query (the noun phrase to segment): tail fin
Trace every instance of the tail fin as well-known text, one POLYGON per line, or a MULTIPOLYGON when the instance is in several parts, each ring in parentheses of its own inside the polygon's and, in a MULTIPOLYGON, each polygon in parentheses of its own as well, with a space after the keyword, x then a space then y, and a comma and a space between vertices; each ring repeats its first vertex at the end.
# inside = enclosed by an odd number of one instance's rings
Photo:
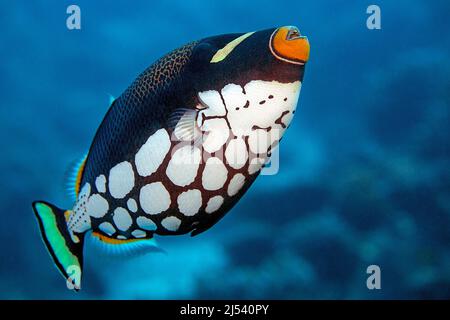
POLYGON ((67 227, 66 216, 71 211, 66 211, 58 208, 48 203, 40 201, 35 201, 32 205, 40 227, 41 235, 46 246, 57 267, 67 281, 67 285, 69 289, 75 289, 77 292, 80 288, 83 259, 83 246, 84 236, 75 236, 73 240, 67 227))

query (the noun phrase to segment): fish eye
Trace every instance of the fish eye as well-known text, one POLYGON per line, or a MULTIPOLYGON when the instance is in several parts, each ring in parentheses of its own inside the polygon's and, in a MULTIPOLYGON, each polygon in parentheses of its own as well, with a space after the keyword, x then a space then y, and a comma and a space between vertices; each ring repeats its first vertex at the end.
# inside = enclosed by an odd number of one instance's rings
POLYGON ((206 42, 201 42, 195 47, 194 52, 191 57, 190 62, 192 66, 192 71, 195 72, 203 72, 206 66, 205 61, 209 61, 212 56, 217 49, 213 47, 210 43, 206 42))

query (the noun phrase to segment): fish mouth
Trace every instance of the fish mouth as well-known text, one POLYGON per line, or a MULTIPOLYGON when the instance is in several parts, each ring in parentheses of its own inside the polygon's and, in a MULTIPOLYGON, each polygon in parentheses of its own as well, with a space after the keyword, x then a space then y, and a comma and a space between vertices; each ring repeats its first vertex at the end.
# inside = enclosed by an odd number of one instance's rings
POLYGON ((293 26, 285 26, 277 29, 273 32, 270 38, 269 46, 272 53, 276 58, 286 62, 294 64, 303 65, 307 62, 309 58, 310 48, 309 42, 307 37, 302 35, 297 27, 293 26))

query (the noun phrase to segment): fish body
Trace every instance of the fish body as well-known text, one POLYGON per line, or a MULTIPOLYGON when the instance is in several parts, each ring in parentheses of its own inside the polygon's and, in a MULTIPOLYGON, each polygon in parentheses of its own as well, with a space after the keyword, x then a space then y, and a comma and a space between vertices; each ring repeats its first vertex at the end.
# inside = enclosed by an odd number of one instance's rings
POLYGON ((88 153, 77 171, 75 182, 76 202, 71 210, 63 210, 43 201, 33 203, 44 241, 61 273, 78 288, 82 272, 75 278, 67 271, 72 265, 82 269, 84 237, 88 235, 109 245, 116 246, 151 240, 156 235, 198 234, 208 229, 223 217, 238 201, 254 181, 288 127, 295 111, 303 79, 305 64, 309 57, 309 42, 296 28, 291 26, 241 34, 231 34, 212 37, 190 43, 164 56, 140 75, 111 105, 96 133, 88 153))

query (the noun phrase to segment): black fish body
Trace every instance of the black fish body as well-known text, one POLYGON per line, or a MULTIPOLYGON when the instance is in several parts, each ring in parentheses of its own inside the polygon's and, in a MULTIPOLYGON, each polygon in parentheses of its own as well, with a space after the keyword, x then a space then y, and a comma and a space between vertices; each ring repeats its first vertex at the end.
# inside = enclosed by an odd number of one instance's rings
POLYGON ((305 64, 309 56, 309 43, 295 27, 284 27, 251 33, 217 36, 190 43, 166 55, 142 73, 112 104, 96 133, 88 153, 77 174, 75 189, 77 198, 72 210, 62 210, 45 202, 37 202, 33 204, 46 245, 62 274, 79 286, 80 274, 76 279, 66 270, 75 264, 81 269, 84 236, 88 233, 100 241, 113 245, 124 245, 131 242, 148 241, 155 235, 197 234, 211 227, 232 208, 255 180, 289 125, 296 108, 302 82, 305 64))

